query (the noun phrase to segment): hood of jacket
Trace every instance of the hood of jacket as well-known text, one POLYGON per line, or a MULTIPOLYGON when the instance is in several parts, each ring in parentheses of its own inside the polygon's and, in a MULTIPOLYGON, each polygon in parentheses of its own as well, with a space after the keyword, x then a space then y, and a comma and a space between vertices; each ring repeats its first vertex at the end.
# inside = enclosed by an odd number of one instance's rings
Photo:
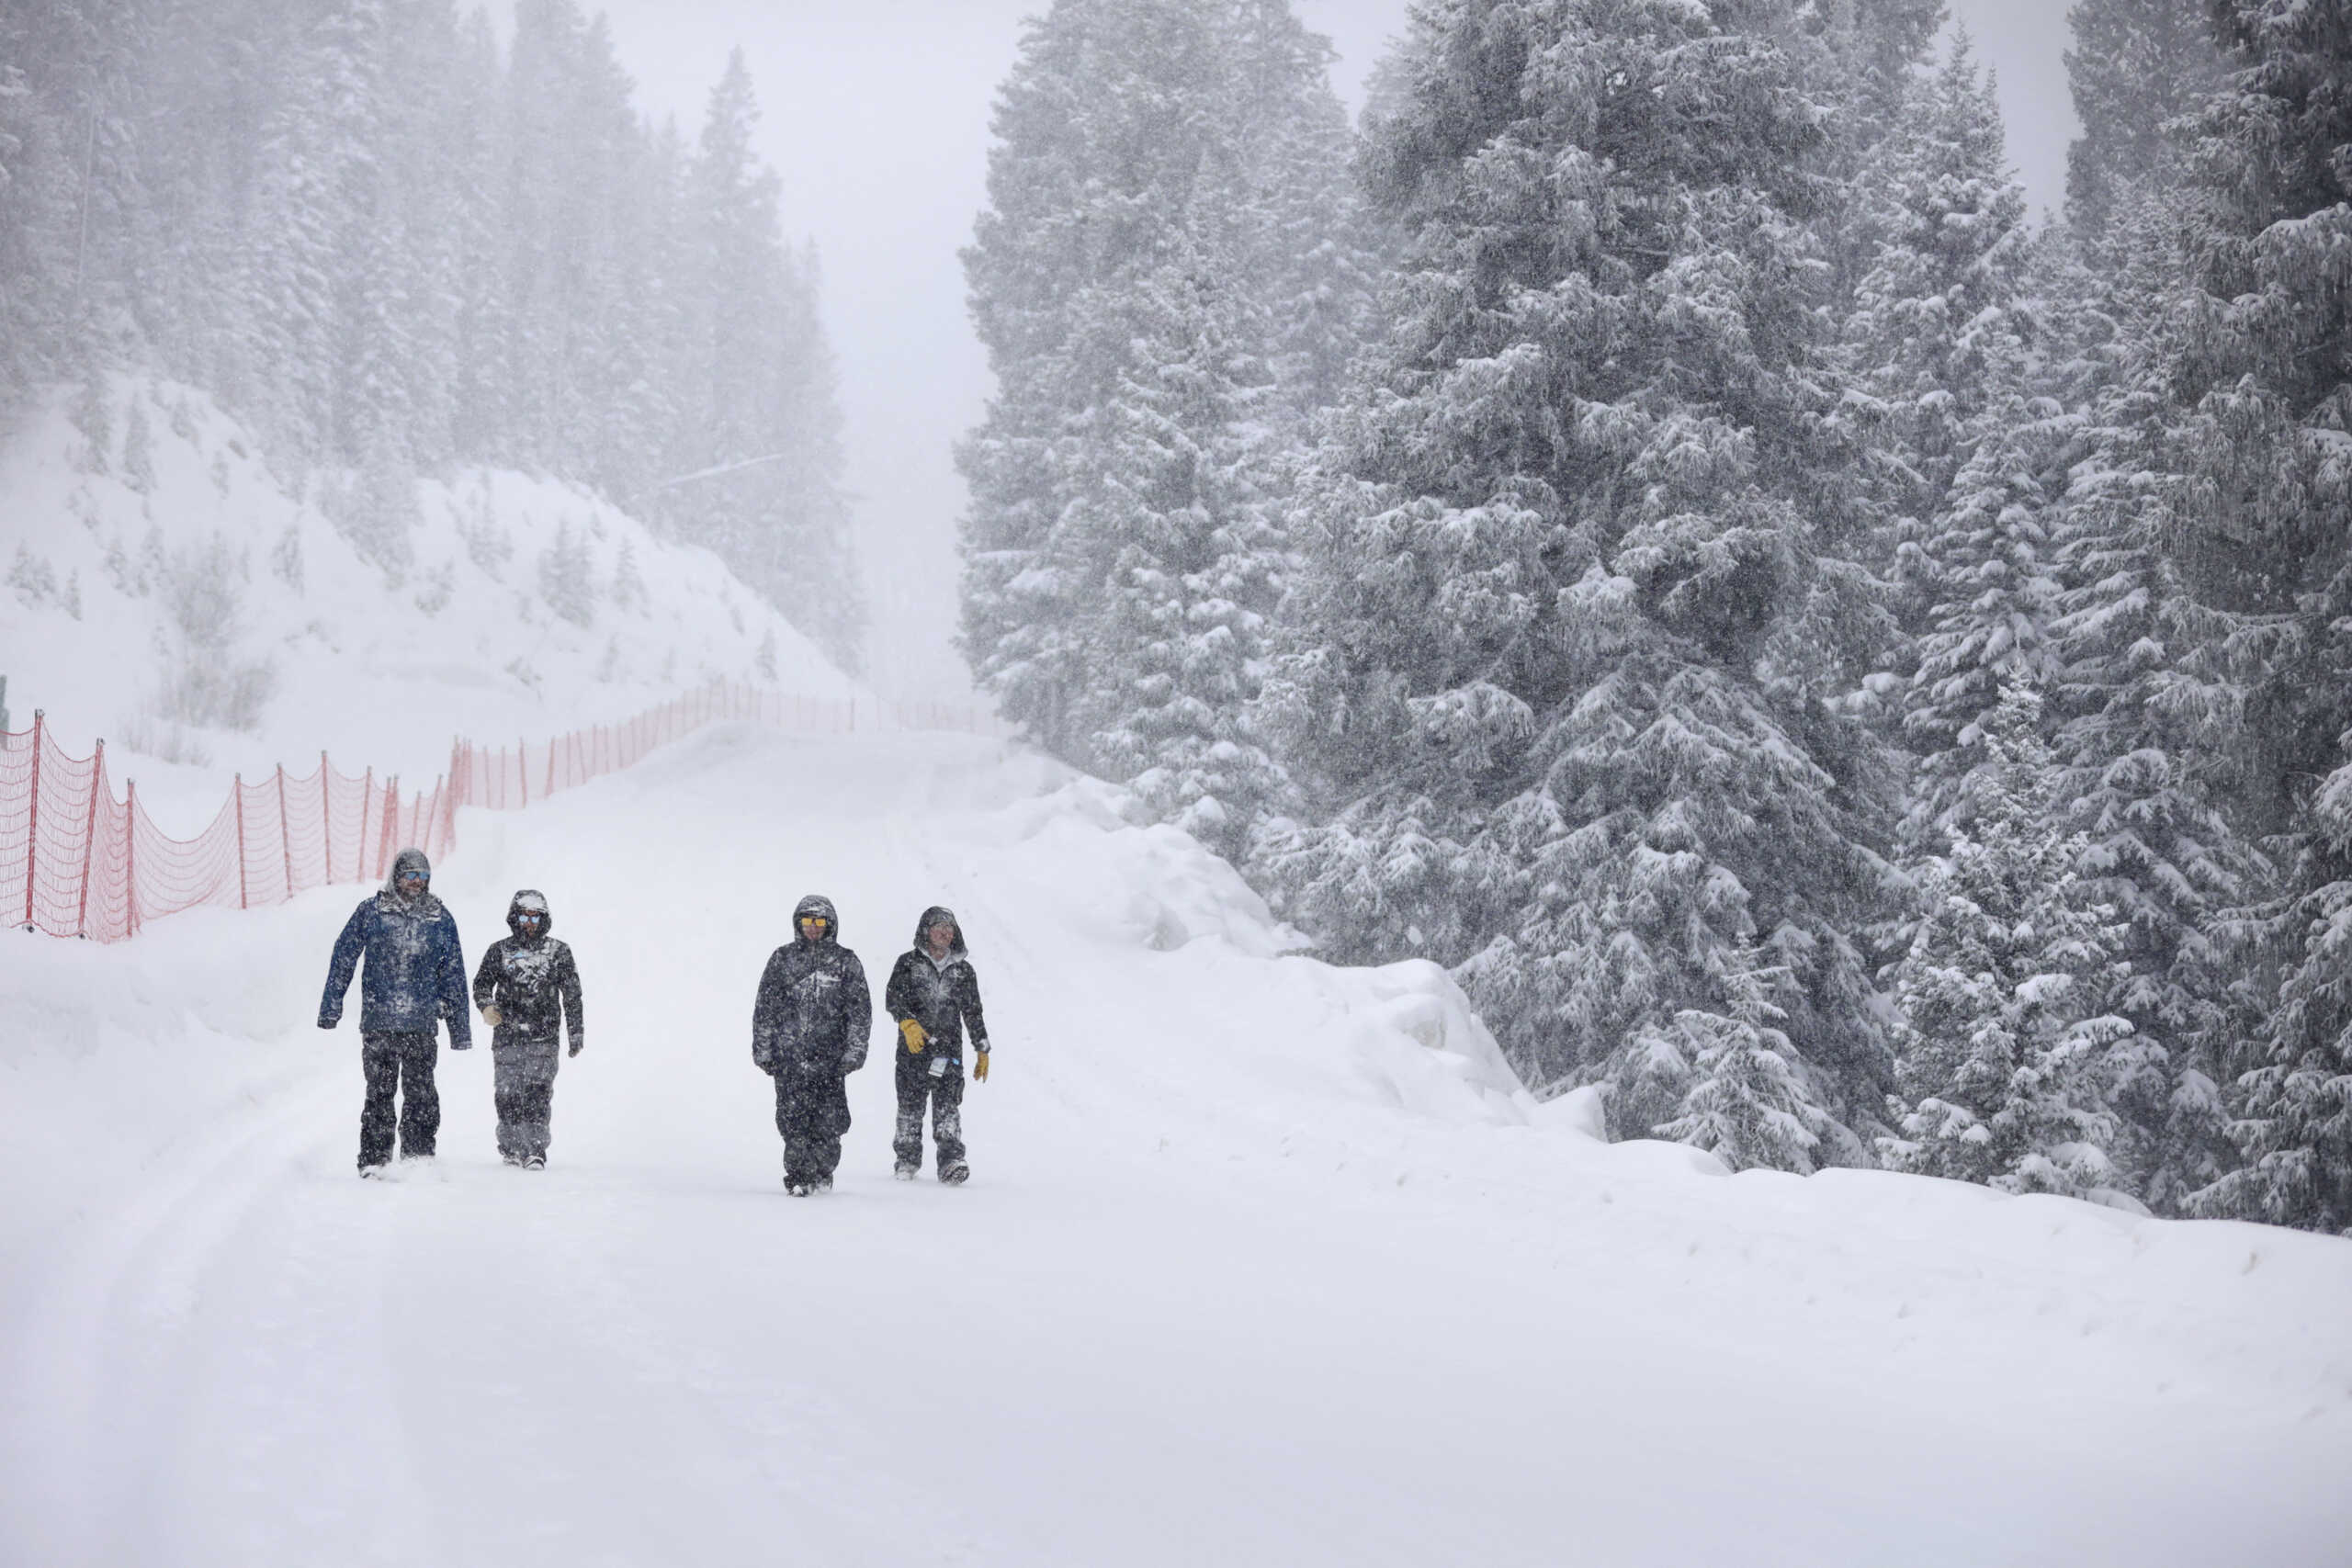
POLYGON ((428 915, 439 908, 439 902, 430 890, 431 865, 428 858, 421 849, 411 847, 400 850, 378 896, 382 906, 394 910, 407 910, 428 915), (398 883, 402 872, 412 867, 422 870, 427 878, 426 892, 412 904, 398 892, 398 883))
POLYGON ((812 894, 803 897, 796 907, 792 920, 793 938, 796 942, 803 940, 800 933, 800 922, 805 918, 813 916, 828 920, 828 928, 820 944, 837 943, 840 933, 839 919, 832 901, 821 896, 812 894))
POLYGON ((914 933, 912 944, 915 950, 927 957, 931 954, 927 933, 933 925, 944 922, 955 929, 947 957, 951 959, 967 955, 964 935, 953 911, 943 906, 933 906, 924 911, 920 919, 914 933))
POLYGON ((537 889, 520 889, 513 896, 506 915, 506 922, 511 932, 520 939, 519 916, 527 911, 538 914, 542 919, 538 937, 543 940, 551 933, 552 924, 551 914, 545 896, 537 889))

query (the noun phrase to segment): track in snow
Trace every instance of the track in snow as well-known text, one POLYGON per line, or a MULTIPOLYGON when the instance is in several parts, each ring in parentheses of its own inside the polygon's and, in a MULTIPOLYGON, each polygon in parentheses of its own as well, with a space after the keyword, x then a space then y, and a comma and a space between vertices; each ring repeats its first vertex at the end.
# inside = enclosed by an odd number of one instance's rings
MULTIPOLYGON (((1445 1123, 1386 1104, 1317 1032, 1350 983, 1304 961, 1244 957, 1212 939, 1158 953, 1116 925, 1075 828, 1021 837, 990 814, 1035 779, 990 743, 911 736, 819 743, 729 729, 514 818, 473 815, 441 885, 477 957, 512 886, 542 886, 583 967, 589 1047, 558 1079, 552 1168, 536 1176, 501 1168, 492 1148, 488 1052, 442 1056, 442 1157, 380 1186, 351 1176, 359 1077, 352 1029, 296 1043, 315 1056, 169 1150, 43 1263, 39 1303, 16 1325, 0 1560, 59 1564, 1119 1563, 2314 1563, 2341 1562, 2351 1384, 2326 1326, 2352 1299, 2352 1249, 2280 1236, 2270 1283, 2234 1276, 2245 1228, 2135 1225, 2074 1203, 2016 1203, 1889 1178, 1704 1179, 1675 1150, 1597 1148, 1564 1129, 1445 1123), (795 898, 831 895, 876 990, 922 906, 944 900, 965 919, 1000 1048, 994 1079, 967 1093, 973 1185, 892 1182, 888 1020, 861 1074, 840 1189, 807 1202, 784 1198, 767 1084, 747 1060, 751 992, 795 898)), ((254 964, 294 966, 313 988, 347 897, 253 919, 254 964)))

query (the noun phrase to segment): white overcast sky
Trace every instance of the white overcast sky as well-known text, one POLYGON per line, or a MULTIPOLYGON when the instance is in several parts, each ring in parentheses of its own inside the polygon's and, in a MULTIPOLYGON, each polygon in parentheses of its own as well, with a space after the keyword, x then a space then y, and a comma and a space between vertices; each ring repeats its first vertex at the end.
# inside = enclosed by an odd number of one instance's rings
MULTIPOLYGON (((911 696, 962 692, 963 674, 948 647, 954 619, 954 524, 965 498, 952 465, 952 443, 979 417, 990 385, 981 352, 967 325, 957 253, 983 200, 990 98, 1014 57, 1022 17, 1043 9, 1044 0, 605 0, 618 53, 648 113, 675 117, 691 136, 731 46, 743 47, 763 105, 762 149, 782 176, 787 233, 816 240, 825 265, 824 310, 841 367, 852 488, 858 493, 863 550, 875 588, 876 682, 911 696)), ((1997 73, 2012 155, 2036 211, 2062 202, 2064 148, 2075 129, 2061 55, 2067 40, 2063 0, 1951 0, 1955 20, 1972 31, 1980 57, 1997 73)), ((1369 66, 1402 23, 1408 0, 1296 0, 1302 16, 1338 45, 1337 86, 1353 106, 1369 66)))

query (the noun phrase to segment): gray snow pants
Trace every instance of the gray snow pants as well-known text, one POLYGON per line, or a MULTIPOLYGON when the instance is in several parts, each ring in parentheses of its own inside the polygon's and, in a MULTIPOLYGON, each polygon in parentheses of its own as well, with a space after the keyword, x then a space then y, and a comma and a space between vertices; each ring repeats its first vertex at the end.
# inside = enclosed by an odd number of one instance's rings
POLYGON ((437 1035, 431 1032, 362 1032, 362 1061, 366 1088, 361 1117, 358 1165, 363 1168, 383 1166, 390 1157, 394 1142, 396 1093, 400 1100, 397 1124, 401 1157, 433 1156, 441 1116, 435 1077, 437 1052, 437 1035))
POLYGON ((825 1066, 787 1063, 773 1074, 775 1089, 775 1123, 784 1141, 785 1173, 787 1180, 805 1181, 831 1178, 840 1161, 842 1139, 851 1123, 843 1074, 825 1066))
POLYGON ((502 1156, 511 1161, 533 1157, 545 1158, 549 1145, 552 1090, 560 1058, 560 1043, 555 1039, 542 1041, 524 1040, 494 1046, 493 1086, 498 1122, 496 1142, 502 1156))
POLYGON ((934 1077, 929 1069, 934 1056, 930 1053, 918 1054, 896 1051, 897 1066, 895 1080, 898 1111, 893 1147, 899 1163, 921 1168, 923 1150, 923 1122, 926 1104, 931 1110, 933 1131, 937 1145, 938 1168, 944 1172, 965 1163, 966 1150, 961 1133, 960 1108, 965 1088, 963 1063, 946 1057, 944 1070, 934 1077))

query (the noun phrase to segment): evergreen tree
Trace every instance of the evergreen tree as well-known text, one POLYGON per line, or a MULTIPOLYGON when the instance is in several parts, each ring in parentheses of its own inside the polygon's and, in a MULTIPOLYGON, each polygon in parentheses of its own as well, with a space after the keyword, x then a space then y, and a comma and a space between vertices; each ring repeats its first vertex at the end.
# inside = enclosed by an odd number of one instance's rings
POLYGON ((1000 397, 958 456, 975 497, 966 528, 965 647, 1004 710, 1056 752, 1135 784, 1148 807, 1234 852, 1278 781, 1242 715, 1262 675, 1264 635, 1287 570, 1276 506, 1284 462, 1368 328, 1374 254, 1349 179, 1346 121, 1328 85, 1329 43, 1300 26, 1288 0, 1064 0, 1033 28, 999 101, 988 210, 966 255, 977 323, 999 377, 1000 397))
POLYGON ((1409 96, 1378 128, 1368 163, 1376 200, 1410 235, 1393 339, 1340 412, 1295 527, 1308 547, 1294 634, 1263 704, 1320 821, 1271 824, 1257 857, 1285 907, 1347 960, 1422 952, 1453 964, 1522 1074, 1540 1091, 1607 1081, 1612 1128, 1645 1134, 1688 1105, 1689 1058, 1659 1043, 1742 1027, 1731 982, 1751 948, 1782 969, 1793 1082, 1824 1115, 1820 1163, 1861 1161, 1890 1069, 1854 933, 1880 905, 1885 773, 1868 737, 1829 705, 1879 633, 1867 581, 1839 558, 1857 546, 1852 461, 1828 420, 1841 389, 1821 368, 1821 272, 1807 232, 1824 135, 1776 35, 1791 18, 1782 6, 1449 0, 1419 12, 1409 96))
POLYGON ((2205 17, 2206 0, 2076 0, 2067 16, 2075 44, 2064 55, 2074 107, 2083 128, 2067 152, 2067 219, 2077 237, 2120 262, 2131 254, 2129 248, 2113 249, 2114 224, 2134 200, 2157 198, 2178 183, 2183 172, 2180 143, 2165 128, 2183 120, 2222 82, 2222 58, 2205 17))
POLYGON ((1281 554, 1242 425, 1264 389, 1262 374, 1240 345, 1250 335, 1220 259, 1180 247, 1169 264, 1143 280, 1135 296, 1131 337, 1137 363, 1122 374, 1102 417, 1101 485, 1074 508, 1109 558, 1103 603, 1087 620, 1090 646, 1108 660, 1086 690, 1080 720, 1093 725, 1089 752, 1112 777, 1131 780, 1146 803, 1223 852, 1238 853, 1245 832, 1273 787, 1272 764, 1241 727, 1243 707, 1255 694, 1266 621, 1280 590, 1281 554))
POLYGON ((1796 1049, 1777 1024, 1787 1015, 1772 999, 1773 987, 1787 978, 1785 969, 1767 964, 1760 951, 1751 948, 1730 953, 1722 983, 1729 1004, 1724 1013, 1688 1009, 1677 1017, 1678 1046, 1689 1060, 1690 1083, 1677 1118, 1657 1129, 1659 1134, 1713 1153, 1734 1170, 1758 1167, 1805 1173, 1813 1170, 1829 1122, 1807 1086, 1796 1049))
POLYGON ((2229 683, 2199 671, 2200 654, 2227 637, 2226 621, 2199 602, 2167 544, 2179 536, 2187 481, 2171 470, 2177 418, 2162 352, 2164 321, 2186 275, 2182 230, 2150 198, 2116 219, 2118 268, 2084 291, 2103 336, 2089 354, 2101 369, 2060 519, 2061 613, 2050 625, 2064 663, 2061 795, 2086 843, 2076 866, 2093 897, 2114 908, 2125 929, 2119 954, 2130 976, 2112 1001, 2149 1055, 2164 1047, 2164 1071, 2117 1083, 2112 1102, 2120 1121, 2115 1155, 2149 1206, 2166 1214, 2238 1164, 2225 1128, 2226 1061, 2234 1042, 2252 1032, 2239 981, 2244 955, 2226 936, 2222 915, 2255 896, 2268 868, 2218 804, 2228 790, 2229 764, 2211 741, 2232 729, 2237 700, 2229 683))
MULTIPOLYGON (((1924 547, 1946 530, 1942 514, 1959 502, 1953 485, 1979 445, 2011 425, 2026 396, 2018 298, 2028 263, 2024 197, 2007 164, 2004 133, 1989 82, 1979 74, 1964 33, 1954 42, 1940 72, 1912 85, 1904 119, 1877 146, 1860 183, 1858 220, 1870 252, 1845 329, 1845 353, 1854 382, 1874 412, 1873 470, 1882 514, 1868 559, 1898 588, 1894 605, 1903 640, 1888 653, 1899 674, 1908 675, 1908 641, 1924 630, 1937 590, 1924 547)), ((1982 471, 1973 479, 1978 497, 1991 476, 1982 471)))
POLYGON ((1986 759, 1971 824, 1951 833, 1950 849, 1920 878, 1925 910, 1908 948, 1887 977, 1904 1019, 1898 1043, 1902 1089, 1912 1109, 1902 1120, 1902 1136, 1881 1141, 1892 1166, 1917 1172, 1984 1182, 2007 1190, 2086 1194, 2128 1180, 2107 1154, 2116 1128, 2109 1104, 2115 1081, 2144 1069, 2129 1021, 2103 1009, 2118 976, 2111 909, 2090 901, 2075 870, 2084 852, 2056 812, 2055 770, 2040 733, 2040 697, 2012 686, 1983 724, 1986 759))
POLYGON ((2335 1232, 2352 1227, 2352 294, 2341 287, 2341 257, 2352 250, 2352 107, 2339 85, 2352 77, 2352 31, 2343 0, 2288 7, 2256 0, 2220 0, 2211 11, 2236 73, 2198 114, 2194 164, 2206 228, 2193 238, 2194 276, 2168 368, 2175 389, 2196 401, 2173 435, 2191 484, 2170 547, 2199 596, 2229 626, 2202 665, 2235 686, 2232 794, 2252 832, 2270 835, 2283 852, 2284 875, 2272 901, 2255 909, 2277 996, 2266 998, 2254 1063, 2239 1080, 2245 1166, 2198 1195, 2198 1207, 2335 1232))

